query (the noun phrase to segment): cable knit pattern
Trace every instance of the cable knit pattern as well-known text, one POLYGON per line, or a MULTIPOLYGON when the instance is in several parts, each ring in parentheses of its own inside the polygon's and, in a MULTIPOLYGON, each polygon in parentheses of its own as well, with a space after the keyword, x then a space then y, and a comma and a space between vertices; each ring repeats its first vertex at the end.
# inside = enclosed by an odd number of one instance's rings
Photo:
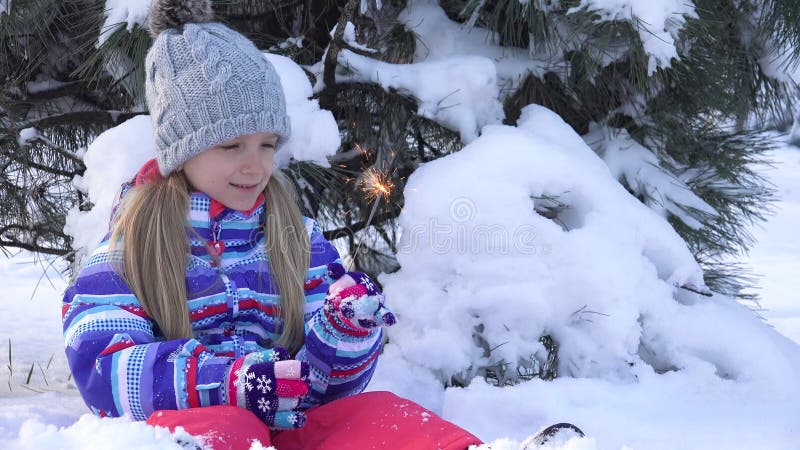
POLYGON ((166 29, 158 35, 146 57, 146 99, 153 123, 158 164, 162 175, 167 175, 193 156, 221 142, 246 134, 269 132, 279 135, 278 148, 290 137, 291 129, 283 92, 277 72, 250 40, 220 23, 187 23, 179 29, 166 29))
MULTIPOLYGON (((254 352, 264 352, 272 348, 282 329, 280 314, 281 298, 270 278, 262 224, 264 212, 263 203, 250 213, 225 209, 214 217, 210 215, 213 199, 196 191, 191 196, 188 220, 200 239, 189 233, 192 253, 186 268, 187 305, 194 334, 194 339, 165 340, 126 284, 112 269, 110 263, 116 256, 108 253, 108 235, 91 256, 74 283, 65 291, 62 312, 66 353, 76 386, 92 411, 101 416, 119 416, 126 413, 136 420, 142 420, 157 409, 179 409, 233 403, 224 381, 235 360, 254 352), (214 267, 202 241, 209 238, 215 221, 219 227, 219 239, 226 244, 219 265, 214 267)), ((381 329, 355 335, 341 332, 325 318, 323 307, 330 282, 327 273, 328 264, 340 261, 337 251, 324 237, 314 220, 305 218, 311 249, 311 260, 305 283, 306 338, 296 359, 308 362, 311 387, 304 408, 363 391, 371 377, 381 345, 381 329)))

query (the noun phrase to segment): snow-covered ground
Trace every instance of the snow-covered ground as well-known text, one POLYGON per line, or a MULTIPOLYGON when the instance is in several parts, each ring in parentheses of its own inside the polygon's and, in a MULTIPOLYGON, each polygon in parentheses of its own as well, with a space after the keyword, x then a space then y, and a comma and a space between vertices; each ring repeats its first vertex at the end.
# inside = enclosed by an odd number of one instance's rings
POLYGON ((797 295, 800 291, 800 242, 796 233, 800 225, 800 148, 788 146, 778 149, 773 156, 776 165, 774 169, 765 169, 768 176, 775 185, 781 200, 776 209, 776 214, 762 227, 752 230, 757 242, 749 256, 750 263, 755 273, 762 276, 757 293, 762 297, 760 314, 782 334, 800 343, 800 302, 797 295))

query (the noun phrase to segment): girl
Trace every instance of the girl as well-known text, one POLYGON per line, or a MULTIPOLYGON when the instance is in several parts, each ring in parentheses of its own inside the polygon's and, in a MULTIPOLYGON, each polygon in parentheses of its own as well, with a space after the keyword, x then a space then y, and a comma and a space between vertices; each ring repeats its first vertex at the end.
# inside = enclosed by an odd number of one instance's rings
POLYGON ((362 273, 345 273, 338 255, 313 220, 303 217, 284 175, 274 169, 273 157, 291 134, 278 74, 249 39, 212 20, 209 0, 155 0, 150 10, 150 30, 155 39, 146 59, 146 98, 153 122, 157 158, 148 162, 123 189, 111 220, 110 231, 64 295, 63 318, 66 352, 75 383, 89 408, 99 416, 122 416, 168 427, 183 426, 190 434, 205 435, 207 448, 249 448, 252 439, 281 448, 465 448, 479 439, 414 404, 388 393, 361 394, 372 376, 381 347, 382 329, 395 321, 375 283, 362 273))

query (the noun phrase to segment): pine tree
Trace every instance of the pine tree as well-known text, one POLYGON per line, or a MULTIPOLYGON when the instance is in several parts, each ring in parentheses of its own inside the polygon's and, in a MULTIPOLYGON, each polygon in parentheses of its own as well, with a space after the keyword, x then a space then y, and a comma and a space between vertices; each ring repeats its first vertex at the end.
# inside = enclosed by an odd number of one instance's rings
MULTIPOLYGON (((773 195, 770 187, 754 170, 772 144, 761 130, 791 120, 794 86, 769 74, 762 63, 788 48, 790 64, 797 59, 800 6, 791 1, 703 0, 675 3, 676 12, 664 24, 650 23, 630 7, 631 15, 610 15, 590 0, 442 0, 440 6, 449 19, 466 30, 487 34, 486 45, 527 55, 527 69, 519 79, 499 79, 506 124, 514 125, 523 106, 535 102, 556 111, 609 162, 614 151, 636 149, 646 171, 617 170, 620 182, 641 201, 663 214, 683 237, 706 270, 706 282, 713 291, 749 298, 741 292, 751 281, 733 260, 753 243, 747 227, 764 219, 773 195), (673 45, 675 58, 653 57, 652 45, 673 45), (684 187, 684 195, 671 195, 664 182, 684 187)), ((419 164, 456 152, 465 144, 457 131, 417 113, 418 99, 399 89, 385 89, 375 83, 336 79, 350 70, 336 61, 343 51, 394 64, 412 64, 420 47, 435 45, 399 18, 406 1, 272 2, 234 0, 213 2, 218 18, 247 35, 262 49, 287 56, 307 69, 321 106, 332 111, 339 124, 343 144, 328 170, 300 162, 289 167, 308 213, 321 221, 329 238, 345 238, 359 266, 373 272, 396 270, 398 231, 395 220, 401 209, 404 182, 419 164), (376 202, 365 185, 376 176, 395 186, 388 198, 376 202), (355 25, 357 41, 375 52, 355 47, 345 34, 347 22, 355 25)), ((81 151, 99 132, 143 111, 143 59, 151 40, 141 25, 112 24, 98 41, 105 18, 103 1, 71 0, 56 2, 14 0, 0 18, 0 43, 3 96, 1 107, 0 164, 4 165, 0 198, 0 248, 16 247, 63 255, 70 254, 70 239, 62 232, 65 212, 75 205, 90 206, 70 185, 71 177, 82 174, 81 151)))
POLYGON ((85 170, 81 157, 82 150, 101 132, 145 111, 134 102, 140 95, 126 90, 127 73, 114 80, 105 70, 107 47, 115 46, 112 55, 129 52, 132 60, 140 60, 147 48, 124 48, 124 44, 116 40, 97 50, 94 46, 103 16, 102 2, 73 1, 16 0, 0 3, 4 7, 0 17, 0 82, 3 86, 0 101, 0 230, 0 248, 7 252, 14 247, 44 254, 71 257, 70 238, 63 231, 66 212, 85 201, 70 182, 85 170))

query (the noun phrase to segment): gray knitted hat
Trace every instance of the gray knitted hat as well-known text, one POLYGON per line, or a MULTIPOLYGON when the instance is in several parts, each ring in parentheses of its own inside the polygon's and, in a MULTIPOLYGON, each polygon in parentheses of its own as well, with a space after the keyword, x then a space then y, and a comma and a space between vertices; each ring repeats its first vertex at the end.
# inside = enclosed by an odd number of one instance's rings
POLYGON ((278 147, 290 137, 290 123, 287 115, 283 91, 276 71, 250 40, 220 23, 212 22, 213 16, 209 0, 154 0, 149 13, 149 29, 155 40, 146 57, 146 99, 153 123, 158 166, 162 175, 166 176, 186 161, 210 147, 241 135, 269 131, 279 136, 278 147))

